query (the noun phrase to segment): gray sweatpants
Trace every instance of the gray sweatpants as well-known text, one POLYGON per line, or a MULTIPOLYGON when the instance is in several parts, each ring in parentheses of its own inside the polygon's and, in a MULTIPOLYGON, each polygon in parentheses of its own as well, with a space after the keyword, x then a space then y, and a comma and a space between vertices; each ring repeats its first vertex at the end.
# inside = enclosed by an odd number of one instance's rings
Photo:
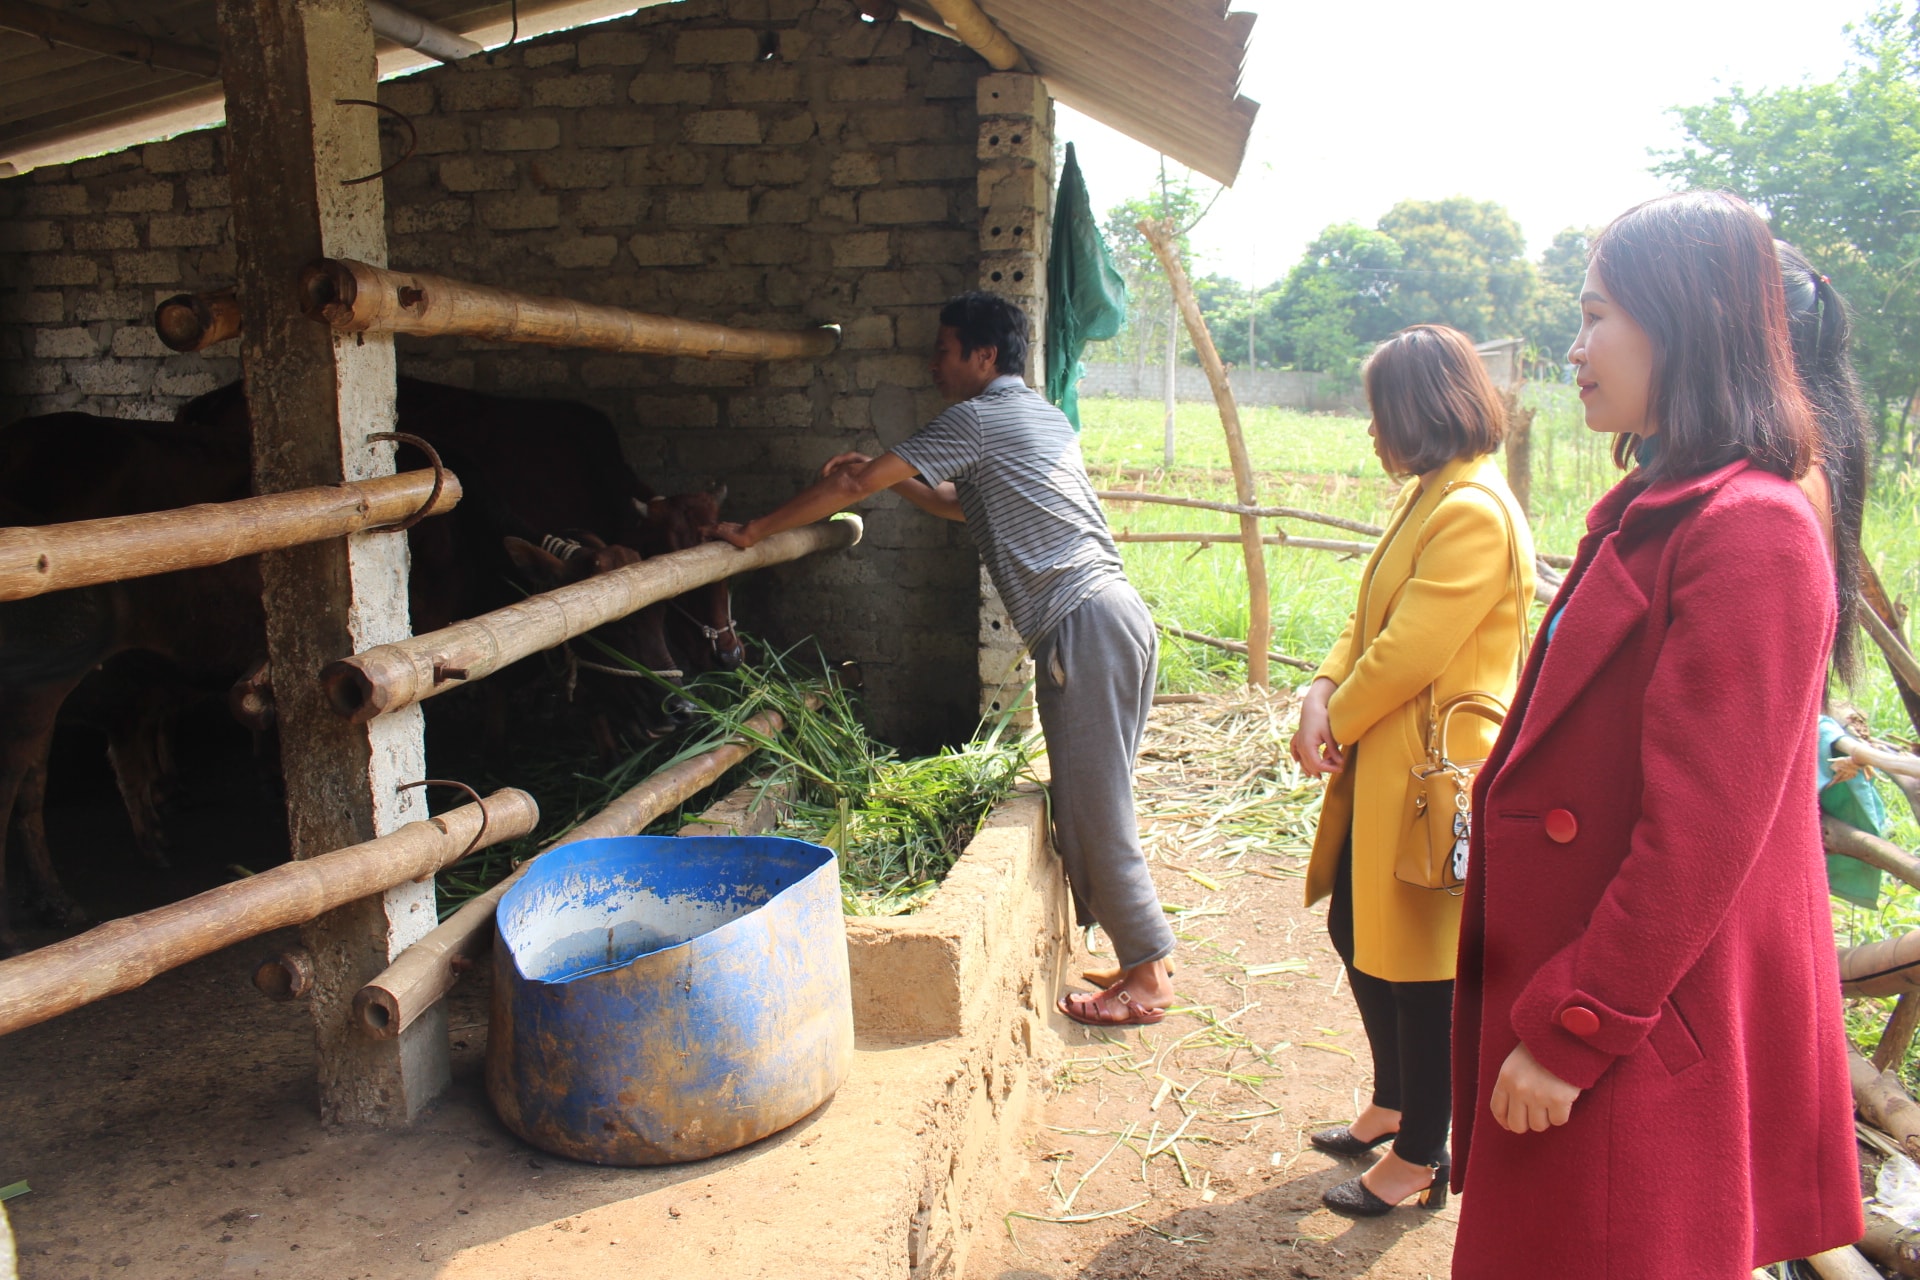
POLYGON ((1101 924, 1114 946, 1118 963, 1126 969, 1168 956, 1175 940, 1162 910, 1139 842, 1132 773, 1151 707, 1157 658, 1157 634, 1148 609, 1130 584, 1117 583, 1079 605, 1035 648, 1036 698, 1051 770, 1051 807, 1057 847, 1064 862, 1080 925, 1101 924))

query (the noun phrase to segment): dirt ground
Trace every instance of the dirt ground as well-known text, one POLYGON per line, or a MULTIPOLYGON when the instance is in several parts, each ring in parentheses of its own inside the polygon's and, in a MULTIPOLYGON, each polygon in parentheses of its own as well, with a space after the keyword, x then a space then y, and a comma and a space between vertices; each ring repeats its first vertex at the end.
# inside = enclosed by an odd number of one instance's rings
POLYGON ((975 1241, 968 1280, 1249 1280, 1256 1277, 1436 1280, 1448 1274, 1457 1210, 1401 1209, 1382 1219, 1354 1222, 1321 1208, 1320 1193, 1366 1168, 1366 1163, 1329 1157, 1306 1145, 1306 1132, 1350 1119, 1371 1085, 1364 1034, 1325 930, 1325 906, 1302 907, 1302 874, 1316 791, 1297 778, 1283 751, 1290 708, 1278 698, 1271 706, 1210 702, 1157 707, 1139 773, 1143 827, 1163 903, 1176 908, 1178 1014, 1151 1030, 1081 1035, 1027 1141, 1028 1173, 1006 1196, 1004 1228, 975 1241))
MULTIPOLYGON (((26 1178, 33 1191, 8 1203, 25 1280, 239 1277, 343 1280, 495 1273, 477 1250, 534 1232, 554 1259, 605 1248, 609 1274, 648 1274, 648 1242, 695 1221, 706 1181, 759 1148, 674 1171, 607 1170, 544 1157, 495 1121, 480 1084, 487 993, 483 968, 456 989, 449 1012, 455 1047, 453 1093, 406 1133, 323 1129, 314 1108, 309 1021, 303 1006, 269 1004, 247 982, 253 962, 286 940, 272 935, 166 974, 146 987, 0 1040, 0 1185, 26 1178), (679 1197, 657 1223, 620 1210, 665 1184, 679 1197)), ((1319 1192, 1361 1169, 1306 1148, 1304 1131, 1349 1118, 1366 1087, 1365 1044, 1318 912, 1299 906, 1305 827, 1315 798, 1284 763, 1285 703, 1178 703, 1159 708, 1141 772, 1143 816, 1164 901, 1178 909, 1181 1013, 1146 1034, 1079 1036, 1028 1139, 1029 1175, 1008 1188, 1009 1237, 996 1217, 974 1238, 968 1280, 1104 1280, 1108 1277, 1440 1277, 1446 1274, 1454 1216, 1410 1210, 1358 1225, 1319 1209, 1319 1192)), ((73 886, 103 914, 152 887, 116 854, 73 886)), ((781 1274, 779 1233, 729 1232, 732 1274, 781 1274)), ((248 843, 204 861, 204 877, 272 843, 265 817, 248 843)), ((115 805, 96 793, 97 804, 65 807, 59 822, 113 825, 115 805)), ((806 1141, 817 1116, 770 1142, 806 1141)))

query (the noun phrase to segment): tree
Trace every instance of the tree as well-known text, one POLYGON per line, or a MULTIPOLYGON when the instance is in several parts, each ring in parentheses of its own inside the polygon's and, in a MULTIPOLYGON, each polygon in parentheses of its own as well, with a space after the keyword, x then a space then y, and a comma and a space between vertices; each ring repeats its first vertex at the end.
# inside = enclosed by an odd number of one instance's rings
POLYGON ((1767 215, 1776 235, 1797 245, 1834 283, 1855 311, 1854 357, 1869 398, 1881 417, 1905 416, 1920 385, 1920 185, 1920 11, 1908 12, 1904 3, 1890 3, 1851 29, 1856 57, 1834 82, 1753 93, 1738 87, 1706 104, 1676 109, 1690 143, 1665 155, 1653 170, 1684 187, 1729 189, 1741 195, 1767 215))
POLYGON ((1367 351, 1396 328, 1392 309, 1404 251, 1390 235, 1351 223, 1329 225, 1308 247, 1301 260, 1289 273, 1272 305, 1268 327, 1275 339, 1275 360, 1302 370, 1330 373, 1351 379, 1367 351))
MULTIPOLYGON (((1130 300, 1128 323, 1117 343, 1133 363, 1163 357, 1173 302, 1164 272, 1153 249, 1136 225, 1143 217, 1167 220, 1177 227, 1190 229, 1203 212, 1203 201, 1189 179, 1166 178, 1161 189, 1110 208, 1104 231, 1116 265, 1126 279, 1130 300)), ((1191 262, 1190 243, 1184 230, 1177 241, 1183 261, 1191 262)))
POLYGON ((1454 197, 1437 201, 1406 200, 1395 205, 1379 222, 1379 230, 1394 240, 1404 253, 1391 303, 1396 328, 1418 323, 1441 323, 1462 330, 1477 341, 1520 335, 1526 326, 1535 275, 1519 228, 1501 204, 1454 197))
POLYGON ((1535 289, 1529 305, 1529 318, 1521 333, 1533 351, 1531 359, 1556 366, 1562 363, 1580 328, 1579 295, 1586 268, 1589 248, 1598 231, 1594 228, 1568 227, 1559 232, 1542 254, 1535 271, 1535 289))

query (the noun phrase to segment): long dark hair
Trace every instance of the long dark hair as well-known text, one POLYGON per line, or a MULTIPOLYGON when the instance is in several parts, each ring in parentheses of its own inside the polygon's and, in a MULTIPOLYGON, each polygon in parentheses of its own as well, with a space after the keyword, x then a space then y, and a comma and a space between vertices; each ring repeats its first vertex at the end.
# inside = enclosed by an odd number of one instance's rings
POLYGON ((1774 242, 1784 289, 1796 373, 1812 405, 1819 434, 1819 461, 1829 488, 1838 603, 1838 618, 1832 660, 1842 679, 1851 684, 1859 672, 1857 628, 1861 579, 1861 533, 1873 454, 1871 428, 1849 353, 1850 321, 1846 305, 1836 290, 1792 244, 1774 242))
MULTIPOLYGON (((1640 325, 1652 342, 1654 361, 1649 409, 1662 443, 1641 470, 1648 481, 1701 474, 1744 458, 1759 468, 1796 480, 1812 465, 1817 433, 1813 413, 1795 375, 1783 288, 1769 227, 1743 200, 1722 192, 1690 192, 1648 200, 1616 218, 1593 243, 1590 262, 1619 306, 1640 325)), ((1614 459, 1624 468, 1633 461, 1634 437, 1616 440, 1614 459)))
POLYGON ((1504 439, 1507 423, 1503 404, 1471 340, 1462 332, 1439 324, 1412 325, 1377 345, 1364 366, 1364 385, 1375 427, 1387 454, 1406 475, 1422 474, 1457 458, 1478 457, 1496 451, 1504 439))

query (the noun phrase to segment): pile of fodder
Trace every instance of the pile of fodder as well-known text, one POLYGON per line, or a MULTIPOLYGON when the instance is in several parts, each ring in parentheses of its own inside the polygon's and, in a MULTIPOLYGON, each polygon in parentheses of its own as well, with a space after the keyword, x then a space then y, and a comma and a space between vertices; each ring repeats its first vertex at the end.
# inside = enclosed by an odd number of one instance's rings
MULTIPOLYGON (((839 859, 845 908, 850 914, 889 915, 911 911, 929 898, 993 806, 1010 793, 1032 758, 1032 743, 1000 723, 985 727, 975 742, 922 759, 903 760, 867 732, 858 699, 808 645, 781 652, 753 644, 757 659, 732 672, 705 673, 675 687, 662 680, 662 692, 684 696, 696 709, 689 727, 671 738, 622 746, 624 754, 610 765, 595 753, 553 749, 524 753, 486 786, 519 785, 535 795, 545 819, 535 834, 478 852, 439 873, 439 905, 443 916, 501 880, 517 866, 652 774, 732 740, 751 739, 759 749, 675 812, 664 814, 647 828, 647 834, 672 834, 724 794, 748 781, 783 794, 791 813, 777 834, 814 841, 834 850, 839 859), (778 712, 786 726, 777 736, 760 733, 746 722, 767 711, 778 712)), ((609 649, 605 659, 645 671, 609 649)))

